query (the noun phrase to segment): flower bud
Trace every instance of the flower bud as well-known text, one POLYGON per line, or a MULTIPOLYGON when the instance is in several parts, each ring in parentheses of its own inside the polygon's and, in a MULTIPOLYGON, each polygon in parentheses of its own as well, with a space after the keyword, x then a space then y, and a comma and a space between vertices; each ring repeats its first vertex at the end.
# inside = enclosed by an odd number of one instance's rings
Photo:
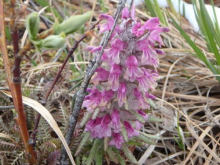
POLYGON ((65 35, 63 32, 59 35, 51 35, 42 40, 42 43, 41 48, 46 49, 58 49, 64 46, 65 42, 65 35))
POLYGON ((87 12, 81 15, 75 15, 70 17, 62 23, 56 27, 55 27, 54 31, 55 34, 59 34, 60 32, 64 32, 66 35, 71 33, 79 29, 84 23, 90 19, 91 15, 91 11, 87 12))
POLYGON ((34 12, 32 13, 27 17, 26 22, 26 26, 29 36, 29 37, 31 40, 35 40, 37 36, 39 29, 39 24, 40 20, 39 15, 37 12, 34 12))

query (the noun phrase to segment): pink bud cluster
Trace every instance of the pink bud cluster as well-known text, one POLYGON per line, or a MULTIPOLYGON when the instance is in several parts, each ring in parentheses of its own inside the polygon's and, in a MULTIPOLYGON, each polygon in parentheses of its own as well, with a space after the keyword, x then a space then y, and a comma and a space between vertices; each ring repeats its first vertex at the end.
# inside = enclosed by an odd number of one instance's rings
MULTIPOLYGON (((151 18, 144 24, 135 19, 135 11, 133 6, 131 13, 128 8, 124 8, 122 12, 122 19, 121 24, 117 25, 110 39, 110 45, 105 50, 102 56, 102 63, 101 67, 97 68, 96 72, 91 80, 93 87, 88 89, 89 95, 86 96, 83 103, 83 107, 86 107, 89 112, 93 114, 91 119, 87 122, 85 130, 91 132, 92 138, 110 138, 109 145, 113 145, 120 150, 122 144, 133 137, 139 135, 139 131, 143 125, 148 119, 148 115, 143 111, 149 108, 148 100, 156 98, 149 93, 157 86, 156 79, 158 76, 156 69, 159 63, 158 54, 163 56, 164 52, 162 50, 155 48, 157 44, 160 48, 163 44, 160 34, 169 31, 169 29, 165 27, 159 27, 159 18, 151 18)), ((100 26, 100 34, 106 31, 110 31, 114 23, 114 19, 112 16, 105 14, 100 14, 99 19, 107 21, 100 26)), ((88 47, 87 49, 93 53, 100 51, 103 47, 88 47)))

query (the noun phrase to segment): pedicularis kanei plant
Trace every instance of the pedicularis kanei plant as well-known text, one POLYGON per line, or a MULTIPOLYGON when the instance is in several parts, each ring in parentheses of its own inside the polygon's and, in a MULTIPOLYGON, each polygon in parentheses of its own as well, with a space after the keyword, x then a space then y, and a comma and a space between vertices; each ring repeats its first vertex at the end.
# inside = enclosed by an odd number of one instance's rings
MULTIPOLYGON (((148 104, 149 100, 156 98, 151 93, 157 85, 156 80, 158 76, 157 68, 159 63, 158 55, 162 55, 165 53, 161 50, 154 47, 161 47, 163 44, 161 37, 160 38, 161 33, 170 31, 167 27, 159 27, 159 18, 152 18, 143 24, 135 18, 135 10, 133 6, 130 13, 127 7, 122 10, 122 18, 121 23, 117 25, 110 39, 110 44, 105 50, 101 58, 102 62, 101 66, 97 70, 91 80, 92 87, 87 90, 90 93, 84 98, 83 107, 87 108, 88 112, 93 113, 92 117, 88 121, 84 130, 91 133, 91 138, 109 138, 109 145, 114 146, 118 149, 120 149, 123 143, 128 142, 133 136, 139 136, 139 132, 144 123, 148 120, 148 116, 143 110, 149 109, 150 105, 148 104)), ((114 23, 114 19, 112 16, 105 14, 101 14, 98 19, 105 20, 104 24, 100 25, 100 34, 106 31, 110 31, 114 23)), ((100 51, 103 47, 90 47, 86 48, 93 53, 100 51)))

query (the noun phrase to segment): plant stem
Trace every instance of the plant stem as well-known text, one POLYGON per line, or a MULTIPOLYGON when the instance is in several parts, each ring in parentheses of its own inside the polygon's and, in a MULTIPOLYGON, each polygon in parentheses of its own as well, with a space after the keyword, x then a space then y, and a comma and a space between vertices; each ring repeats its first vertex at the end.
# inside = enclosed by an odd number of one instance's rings
MULTIPOLYGON (((36 158, 36 154, 33 149, 33 146, 28 143, 29 139, 29 136, 27 128, 26 117, 23 106, 22 100, 22 96, 20 78, 20 62, 21 60, 18 54, 15 54, 15 58, 14 62, 13 77, 12 74, 12 70, 11 70, 7 52, 7 48, 5 36, 4 14, 3 5, 3 0, 0 0, 0 45, 3 56, 4 65, 6 73, 8 84, 11 92, 15 108, 18 114, 16 120, 19 126, 23 142, 25 146, 26 153, 29 164, 35 164, 37 163, 36 158)), ((19 52, 18 41, 13 41, 13 44, 15 53, 19 52)), ((11 3, 13 8, 16 2, 12 0, 11 3)), ((18 39, 17 37, 19 36, 15 35, 15 38, 11 38, 14 40, 14 39, 18 39)), ((15 34, 19 32, 12 33, 15 34)), ((13 25, 13 21, 12 24, 10 25, 13 25)))

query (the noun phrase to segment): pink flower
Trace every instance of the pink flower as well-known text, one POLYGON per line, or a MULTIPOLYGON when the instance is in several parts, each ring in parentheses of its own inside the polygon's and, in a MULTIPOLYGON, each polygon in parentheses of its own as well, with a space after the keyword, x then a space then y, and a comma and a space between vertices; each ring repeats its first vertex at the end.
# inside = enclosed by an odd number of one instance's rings
POLYGON ((143 51, 141 59, 141 63, 146 65, 147 64, 152 65, 156 67, 158 66, 159 62, 158 56, 156 52, 156 51, 151 48, 150 49, 151 45, 150 46, 149 41, 146 39, 142 39, 144 40, 139 40, 137 44, 138 44, 139 49, 143 51))
POLYGON ((145 74, 144 73, 138 66, 138 62, 135 56, 129 56, 127 59, 127 69, 125 73, 125 79, 128 79, 128 77, 130 81, 133 82, 136 78, 141 77, 145 74))
POLYGON ((114 146, 118 149, 120 149, 123 142, 124 143, 125 142, 123 138, 120 133, 112 133, 113 138, 109 143, 109 145, 114 146))
POLYGON ((127 7, 125 7, 122 11, 122 19, 126 19, 130 18, 130 13, 127 7))
POLYGON ((162 27, 164 28, 158 28, 150 33, 149 40, 154 43, 155 42, 157 42, 159 44, 160 48, 163 44, 160 34, 161 36, 161 33, 170 31, 169 30, 167 27, 162 27))
POLYGON ((135 5, 132 5, 131 12, 131 17, 133 20, 137 20, 135 18, 135 5))
POLYGON ((109 124, 110 124, 111 120, 111 116, 108 114, 104 116, 101 122, 101 128, 102 136, 105 137, 110 137, 111 135, 111 128, 109 124))
POLYGON ((124 44, 124 42, 119 39, 116 39, 112 42, 111 47, 108 52, 108 54, 107 54, 110 60, 115 63, 118 64, 120 63, 120 59, 119 55, 121 50, 123 50, 124 44))
POLYGON ((149 108, 149 106, 147 102, 144 97, 143 97, 141 92, 137 90, 139 89, 135 88, 134 89, 134 96, 135 96, 139 103, 139 107, 143 109, 145 109, 149 108))
POLYGON ((114 94, 115 93, 111 90, 107 90, 109 91, 104 91, 102 94, 102 98, 104 102, 107 102, 111 100, 114 94))
POLYGON ((107 91, 103 91, 102 94, 102 99, 100 104, 99 105, 101 111, 105 110, 107 106, 107 105, 113 97, 114 95, 114 93, 111 89, 107 91))
POLYGON ((114 23, 114 18, 112 16, 105 14, 100 14, 99 17, 100 20, 106 20, 106 23, 105 23, 100 26, 100 30, 99 33, 102 33, 106 31, 110 31, 114 23))
MULTIPOLYGON (((106 31, 110 31, 112 28, 115 20, 114 19, 112 16, 105 14, 100 14, 99 17, 100 20, 106 20, 106 23, 105 23, 100 26, 99 25, 100 30, 99 33, 104 33, 106 31)), ((116 25, 116 26, 110 38, 110 39, 115 36, 116 33, 120 32, 120 29, 118 25, 116 25)))
POLYGON ((142 35, 143 35, 144 31, 144 29, 140 27, 142 26, 140 22, 137 22, 132 28, 132 33, 136 34, 134 35, 138 37, 142 35))
POLYGON ((145 120, 148 120, 148 115, 142 111, 141 110, 137 110, 137 112, 141 115, 142 115, 145 120))
POLYGON ((108 79, 109 73, 109 72, 104 69, 105 68, 100 67, 96 69, 96 73, 92 78, 91 82, 95 84, 94 85, 100 84, 99 83, 99 81, 104 81, 108 79))
POLYGON ((111 87, 111 88, 113 91, 117 91, 119 86, 119 79, 121 72, 121 66, 116 64, 115 64, 113 65, 112 66, 112 67, 110 71, 109 79, 109 83, 111 87))
POLYGON ((140 130, 143 125, 143 124, 138 121, 136 121, 135 124, 136 128, 135 126, 136 130, 140 130))
POLYGON ((137 80, 139 84, 139 86, 138 86, 140 90, 142 90, 146 92, 151 88, 153 88, 157 85, 156 80, 155 80, 158 75, 156 72, 150 72, 149 74, 149 70, 145 69, 141 69, 144 71, 144 76, 140 78, 137 78, 137 80))
POLYGON ((113 132, 117 133, 120 132, 121 125, 120 124, 120 115, 118 111, 119 110, 114 109, 112 115, 111 116, 112 120, 111 125, 113 129, 113 132))
POLYGON ((88 88, 87 90, 90 94, 85 97, 82 105, 84 107, 86 107, 89 112, 92 112, 95 108, 96 107, 98 106, 102 98, 101 91, 100 93, 98 89, 92 89, 88 88))
POLYGON ((159 27, 159 18, 158 17, 154 17, 150 19, 143 25, 142 29, 143 28, 145 30, 152 31, 159 27))
POLYGON ((126 85, 124 82, 120 84, 118 91, 118 101, 119 107, 121 107, 125 101, 126 97, 127 87, 126 89, 126 85))
POLYGON ((145 97, 151 99, 156 99, 156 97, 154 95, 150 94, 147 92, 145 92, 145 97))
POLYGON ((127 131, 128 137, 130 138, 134 136, 138 136, 139 135, 139 131, 133 129, 133 128, 129 122, 125 121, 124 120, 124 125, 127 131))
POLYGON ((96 52, 101 51, 102 47, 102 46, 95 47, 93 46, 88 46, 87 45, 86 50, 93 52, 92 53, 96 52))
POLYGON ((92 138, 98 138, 96 137, 101 138, 102 138, 102 135, 100 131, 100 126, 102 118, 99 118, 99 117, 93 120, 94 119, 91 119, 89 120, 86 125, 85 130, 86 131, 90 131, 91 133, 92 138))

